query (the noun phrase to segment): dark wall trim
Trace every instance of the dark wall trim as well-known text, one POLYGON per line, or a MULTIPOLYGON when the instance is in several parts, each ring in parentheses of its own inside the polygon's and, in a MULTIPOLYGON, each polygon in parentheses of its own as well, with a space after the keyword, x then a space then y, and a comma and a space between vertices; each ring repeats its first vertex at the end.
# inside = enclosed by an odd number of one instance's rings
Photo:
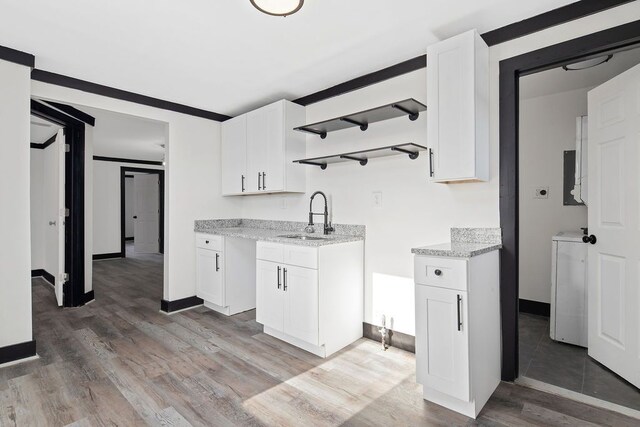
POLYGON ((173 301, 161 300, 161 310, 167 313, 169 313, 197 306, 202 305, 204 301, 202 299, 195 296, 189 297, 173 301))
POLYGON ((304 106, 347 93, 356 90, 408 73, 426 67, 426 54, 420 56, 362 76, 312 94, 297 99, 292 101, 304 106))
POLYGON ((134 240, 134 236, 128 236, 130 237, 125 237, 125 241, 132 241, 134 240))
MULTIPOLYGON (((387 344, 392 347, 398 348, 415 354, 415 337, 404 333, 393 331, 389 331, 387 337, 387 344)), ((380 327, 363 321, 363 337, 376 341, 382 345, 381 342, 382 337, 378 329, 380 327)))
POLYGON ((83 305, 88 303, 94 300, 95 299, 95 295, 93 290, 90 291, 85 293, 84 294, 82 299, 83 301, 83 305))
POLYGON ((39 144, 40 143, 30 143, 30 148, 39 149, 45 149, 55 142, 57 135, 53 136, 43 143, 39 144))
MULTIPOLYGON (((582 0, 500 28, 488 32, 480 35, 489 46, 493 46, 555 26, 559 25, 627 3, 633 0, 582 0)), ((417 57, 365 75, 297 99, 294 102, 305 106, 356 90, 426 67, 427 63, 426 55, 417 57)))
POLYGON ((34 80, 95 94, 161 109, 221 122, 230 118, 229 116, 188 106, 119 89, 79 79, 38 69, 34 69, 31 74, 31 78, 34 80))
POLYGON ((500 62, 499 93, 499 126, 500 143, 499 152, 500 164, 499 168, 500 194, 499 205, 501 226, 503 233, 503 249, 501 253, 501 303, 503 364, 502 369, 502 380, 513 381, 518 375, 518 349, 519 255, 518 251, 519 239, 519 208, 518 204, 519 192, 519 159, 518 155, 519 113, 519 78, 524 75, 531 74, 606 53, 627 49, 640 43, 640 20, 602 31, 504 60, 500 62))
POLYGON ((109 253, 97 254, 93 254, 93 260, 100 260, 111 259, 122 258, 122 254, 119 252, 115 253, 109 253))
POLYGON ((95 126, 95 118, 92 116, 74 107, 56 102, 50 101, 43 101, 48 104, 81 121, 92 126, 95 126))
POLYGON ((55 286, 55 276, 43 269, 34 269, 36 270, 31 270, 31 277, 34 278, 38 277, 42 278, 47 281, 47 282, 53 286, 55 286))
POLYGON ((582 0, 570 4, 535 16, 482 34, 482 37, 489 46, 495 45, 518 38, 552 27, 566 23, 622 5, 630 2, 633 0, 582 0))
POLYGON ((36 341, 34 340, 3 347, 0 347, 0 364, 8 363, 22 359, 35 356, 36 354, 36 341))
POLYGON ((542 316, 550 317, 550 304, 541 302, 523 299, 519 299, 519 312, 524 313, 532 314, 542 316))
POLYGON ((122 163, 126 163, 139 164, 148 165, 163 166, 163 162, 161 161, 141 160, 137 159, 117 158, 113 157, 97 156, 93 156, 93 161, 102 161, 122 163))
POLYGON ((125 231, 126 220, 125 209, 126 198, 125 197, 125 185, 126 177, 128 172, 143 172, 149 174, 157 174, 159 178, 159 252, 163 254, 164 252, 164 229, 165 207, 164 209, 165 187, 164 170, 160 169, 137 168, 121 166, 120 181, 120 196, 121 208, 120 212, 121 226, 121 251, 120 256, 125 259, 126 255, 126 241, 127 239, 125 231))
POLYGON ((0 46, 0 59, 33 68, 35 67, 35 56, 31 54, 2 46, 0 46))

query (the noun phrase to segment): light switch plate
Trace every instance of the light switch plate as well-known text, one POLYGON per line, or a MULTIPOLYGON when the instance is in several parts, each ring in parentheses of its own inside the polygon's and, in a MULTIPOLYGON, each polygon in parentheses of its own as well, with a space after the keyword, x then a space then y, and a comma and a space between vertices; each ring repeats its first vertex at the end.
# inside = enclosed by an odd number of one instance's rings
POLYGON ((534 198, 539 199, 548 199, 549 197, 549 187, 538 187, 535 189, 535 193, 534 198))

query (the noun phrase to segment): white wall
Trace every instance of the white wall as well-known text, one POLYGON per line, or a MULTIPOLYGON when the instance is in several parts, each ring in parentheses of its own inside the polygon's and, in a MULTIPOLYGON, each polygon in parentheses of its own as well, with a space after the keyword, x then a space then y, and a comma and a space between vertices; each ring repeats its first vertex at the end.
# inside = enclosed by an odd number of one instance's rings
POLYGON ((134 237, 134 221, 133 217, 134 213, 134 182, 133 178, 126 178, 125 181, 125 237, 134 237))
MULTIPOLYGON (((121 252, 121 185, 120 181, 121 167, 143 167, 135 164, 104 161, 93 161, 93 192, 95 196, 93 214, 93 231, 94 239, 93 254, 107 254, 121 252)), ((163 166, 143 165, 148 169, 163 169, 163 166)))
POLYGON ((579 231, 580 227, 587 227, 587 208, 583 206, 563 206, 563 151, 568 150, 575 150, 576 126, 576 117, 587 114, 587 88, 552 95, 520 100, 520 234, 519 272, 520 298, 530 300, 549 303, 551 287, 551 237, 561 231, 579 231), (536 187, 549 187, 549 199, 536 199, 534 196, 536 187))
POLYGON ((45 260, 44 262, 45 253, 44 236, 46 225, 44 211, 44 150, 38 149, 30 149, 30 199, 31 245, 31 270, 44 269, 45 260))
POLYGON ((0 217, 0 233, 3 243, 0 247, 0 269, 2 273, 0 281, 0 348, 32 340, 32 326, 31 285, 30 272, 31 268, 30 213, 30 68, 0 60, 0 143, 3 153, 0 157, 0 198, 3 207, 0 217))
MULTIPOLYGON (((365 321, 378 325, 381 312, 394 319, 394 330, 414 334, 414 303, 411 247, 447 241, 451 226, 499 227, 499 185, 498 180, 499 152, 499 61, 517 55, 635 20, 640 14, 640 3, 629 4, 508 42, 490 48, 490 79, 491 179, 489 183, 444 185, 427 183, 427 159, 423 154, 416 162, 400 157, 371 161, 365 168, 355 164, 331 166, 325 171, 310 167, 308 171, 307 194, 300 196, 252 196, 244 198, 243 217, 306 221, 309 191, 323 190, 332 196, 333 222, 363 224, 367 226, 365 286, 365 321), (383 207, 375 210, 371 205, 372 191, 382 191, 383 207), (282 209, 282 198, 286 199, 287 209, 282 209)), ((366 88, 308 106, 307 121, 312 122, 410 97, 423 101, 426 96, 426 70, 420 70, 366 88)), ((416 124, 401 120, 372 124, 365 133, 355 129, 332 133, 324 141, 309 135, 307 145, 309 156, 408 142, 426 144, 426 123, 423 114, 416 124)), ((510 183, 502 183, 508 189, 510 183)))

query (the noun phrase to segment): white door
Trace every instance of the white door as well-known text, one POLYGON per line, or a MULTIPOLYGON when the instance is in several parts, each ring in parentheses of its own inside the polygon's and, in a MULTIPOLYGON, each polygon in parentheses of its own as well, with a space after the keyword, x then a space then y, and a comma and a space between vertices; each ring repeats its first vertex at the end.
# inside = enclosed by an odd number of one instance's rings
POLYGON ((416 290, 416 362, 417 382, 448 395, 468 402, 470 398, 469 353, 467 314, 467 293, 458 291, 429 286, 417 285, 416 290))
POLYGON ((283 331, 283 303, 284 299, 283 282, 283 269, 279 264, 258 259, 256 267, 256 321, 265 326, 279 331, 283 331))
POLYGON ((159 176, 156 174, 136 174, 134 178, 134 248, 137 253, 155 253, 159 252, 159 176))
POLYGON ((58 306, 63 306, 63 286, 66 281, 65 276, 65 222, 66 218, 65 197, 65 141, 64 130, 60 129, 56 137, 55 145, 58 153, 57 163, 57 222, 57 271, 55 283, 55 293, 58 306))
POLYGON ((285 265, 283 271, 284 311, 284 332, 289 335, 315 345, 319 345, 319 312, 318 306, 319 302, 318 289, 318 270, 285 265))
POLYGON ((227 195, 240 194, 246 191, 247 181, 247 115, 242 115, 226 121, 222 123, 221 133, 222 147, 221 151, 222 155, 222 194, 227 195))
POLYGON ((221 306, 225 306, 223 261, 221 252, 199 248, 196 250, 197 278, 197 296, 208 302, 221 306))
POLYGON ((588 302, 589 355, 636 386, 640 388, 640 318, 637 311, 640 306, 640 175, 638 171, 640 160, 640 64, 589 92, 588 97, 589 128, 588 159, 589 180, 588 197, 589 202, 588 221, 589 233, 598 239, 588 250, 588 302))

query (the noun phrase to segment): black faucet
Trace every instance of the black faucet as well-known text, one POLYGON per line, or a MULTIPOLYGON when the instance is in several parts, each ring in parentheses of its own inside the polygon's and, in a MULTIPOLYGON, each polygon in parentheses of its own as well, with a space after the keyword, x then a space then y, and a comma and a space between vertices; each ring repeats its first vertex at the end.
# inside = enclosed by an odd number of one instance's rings
POLYGON ((315 191, 311 196, 310 200, 309 223, 310 228, 314 225, 313 218, 314 215, 324 215, 324 235, 328 235, 329 233, 335 231, 331 224, 328 220, 329 215, 328 212, 328 207, 326 195, 321 191, 315 191), (320 194, 324 199, 324 213, 313 213, 313 201, 316 195, 320 194))

